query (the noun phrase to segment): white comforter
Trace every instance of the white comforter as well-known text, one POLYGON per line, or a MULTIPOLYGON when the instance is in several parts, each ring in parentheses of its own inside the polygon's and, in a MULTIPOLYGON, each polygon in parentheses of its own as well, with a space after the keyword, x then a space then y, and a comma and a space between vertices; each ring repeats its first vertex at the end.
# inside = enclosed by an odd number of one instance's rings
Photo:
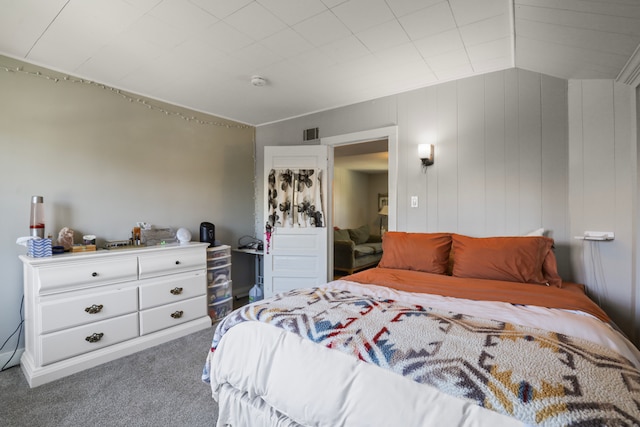
MULTIPOLYGON (((251 426, 295 425, 324 426, 513 426, 522 424, 517 421, 458 398, 441 393, 431 386, 417 383, 394 373, 360 361, 349 355, 320 346, 276 327, 258 322, 246 322, 233 327, 225 334, 211 358, 207 361, 213 395, 220 404, 218 425, 251 426)), ((614 329, 591 316, 579 313, 528 306, 515 306, 507 303, 464 300, 433 295, 409 293, 376 286, 339 280, 326 285, 368 295, 392 299, 482 317, 555 331, 563 334, 584 338, 614 349, 640 367, 640 352, 614 329)))

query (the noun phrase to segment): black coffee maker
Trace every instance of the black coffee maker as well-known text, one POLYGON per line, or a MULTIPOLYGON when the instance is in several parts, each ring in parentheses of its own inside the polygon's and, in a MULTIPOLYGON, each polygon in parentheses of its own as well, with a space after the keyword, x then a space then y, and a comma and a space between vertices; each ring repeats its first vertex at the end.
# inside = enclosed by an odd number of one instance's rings
POLYGON ((209 243, 209 247, 215 246, 215 227, 213 223, 207 222, 202 222, 200 225, 200 242, 204 242, 209 243))

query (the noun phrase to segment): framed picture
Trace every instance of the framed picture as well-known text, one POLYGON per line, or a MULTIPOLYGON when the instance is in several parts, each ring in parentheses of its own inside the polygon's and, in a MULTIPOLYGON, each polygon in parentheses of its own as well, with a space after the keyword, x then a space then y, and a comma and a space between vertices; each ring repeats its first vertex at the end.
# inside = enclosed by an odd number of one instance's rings
POLYGON ((378 211, 380 211, 383 207, 388 205, 388 193, 378 193, 378 211))

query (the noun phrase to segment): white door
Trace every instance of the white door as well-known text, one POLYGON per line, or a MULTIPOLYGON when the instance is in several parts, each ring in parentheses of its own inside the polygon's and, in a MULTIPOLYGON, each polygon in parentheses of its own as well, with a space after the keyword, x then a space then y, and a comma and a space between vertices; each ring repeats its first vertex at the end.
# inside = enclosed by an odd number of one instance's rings
POLYGON ((263 224, 274 224, 271 230, 271 238, 264 242, 264 296, 268 297, 288 290, 319 285, 328 282, 327 208, 328 204, 327 183, 328 147, 324 145, 313 146, 277 146, 265 147, 264 160, 265 179, 263 224), (291 188, 304 190, 288 197, 284 194, 290 192, 291 188))

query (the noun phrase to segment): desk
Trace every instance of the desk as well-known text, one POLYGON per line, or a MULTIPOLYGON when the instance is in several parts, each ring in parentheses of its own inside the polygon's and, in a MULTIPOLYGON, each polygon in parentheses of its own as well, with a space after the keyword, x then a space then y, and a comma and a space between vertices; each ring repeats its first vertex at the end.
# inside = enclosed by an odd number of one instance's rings
MULTIPOLYGON (((255 256, 255 284, 259 284, 262 288, 263 284, 262 263, 262 257, 264 254, 264 252, 260 250, 243 248, 235 248, 231 251, 239 253, 243 253, 255 256)), ((241 295, 236 295, 236 298, 240 298, 248 295, 248 293, 241 295)))

